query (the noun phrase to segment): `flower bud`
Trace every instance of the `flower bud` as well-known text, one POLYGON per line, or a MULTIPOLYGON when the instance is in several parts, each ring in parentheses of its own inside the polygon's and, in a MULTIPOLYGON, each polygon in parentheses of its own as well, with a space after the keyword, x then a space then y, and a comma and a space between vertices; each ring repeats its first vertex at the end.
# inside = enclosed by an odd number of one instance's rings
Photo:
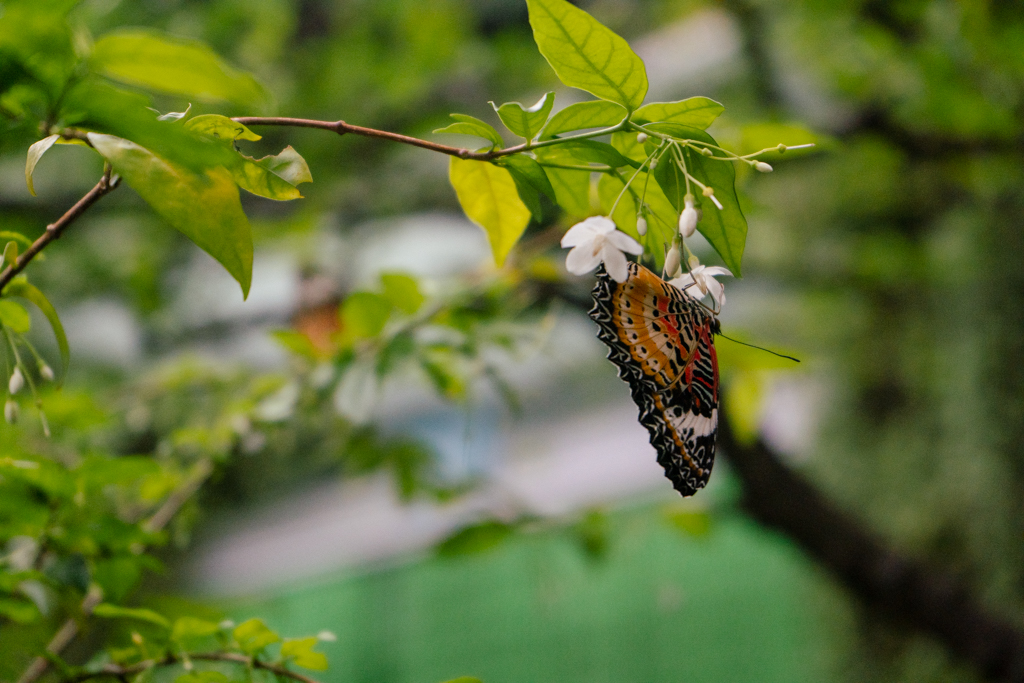
POLYGON ((18 405, 14 400, 9 398, 5 403, 4 414, 5 419, 8 424, 13 424, 17 421, 19 414, 19 409, 18 405))
POLYGON ((647 222, 645 218, 641 216, 637 220, 637 230, 638 234, 642 237, 646 235, 648 226, 647 222))
POLYGON ((696 255, 691 255, 688 259, 687 263, 690 270, 696 269, 700 264, 699 260, 696 255))
POLYGON ((687 194, 685 198, 685 208, 681 213, 679 219, 679 229, 681 236, 685 239, 691 237, 695 230, 698 220, 698 215, 694 205, 694 199, 691 194, 687 194))
POLYGON ((653 171, 657 166, 658 164, 658 160, 656 159, 652 159, 649 164, 649 168, 653 171))
POLYGON ((700 149, 700 153, 705 156, 709 157, 713 155, 713 153, 711 149, 706 147, 702 147, 698 149, 700 149))
POLYGON ((648 134, 642 132, 637 135, 637 143, 642 144, 646 142, 648 138, 648 134))
POLYGON ((40 366, 39 371, 40 375, 44 380, 49 381, 53 381, 55 377, 54 372, 51 367, 44 363, 40 366))
POLYGON ((773 167, 769 164, 762 161, 757 161, 753 166, 759 171, 764 173, 773 172, 773 167))
POLYGON ((666 254, 665 265, 665 273, 670 277, 675 277, 680 265, 680 254, 678 249, 673 243, 673 245, 666 254))
POLYGON ((21 390, 24 385, 24 378, 22 373, 20 367, 16 367, 9 380, 8 388, 11 395, 17 394, 21 390))

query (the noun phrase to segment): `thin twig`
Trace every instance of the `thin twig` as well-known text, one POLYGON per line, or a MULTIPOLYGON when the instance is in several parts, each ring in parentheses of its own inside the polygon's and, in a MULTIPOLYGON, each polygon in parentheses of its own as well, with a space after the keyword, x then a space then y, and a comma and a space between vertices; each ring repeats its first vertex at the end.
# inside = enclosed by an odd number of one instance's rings
POLYGON ((77 219, 93 204, 101 197, 117 187, 118 183, 111 181, 109 169, 97 184, 60 218, 55 222, 47 226, 43 234, 38 238, 17 258, 15 262, 0 271, 0 292, 17 275, 22 271, 35 256, 51 242, 59 238, 64 230, 77 219))
MULTIPOLYGON (((169 495, 161 507, 147 520, 142 523, 142 528, 150 534, 163 529, 191 496, 197 491, 213 471, 212 463, 208 458, 196 463, 190 476, 183 484, 169 495)), ((79 621, 70 617, 61 627, 46 646, 46 651, 51 657, 60 655, 78 634, 80 627, 79 621)), ((49 669, 50 660, 43 656, 38 656, 24 672, 16 683, 33 683, 49 669)), ((94 585, 81 603, 81 613, 83 618, 89 617, 95 608, 102 600, 102 591, 94 585)), ((296 680, 312 680, 300 678, 296 680)))
POLYGON ((625 120, 613 127, 572 136, 516 145, 502 149, 478 152, 463 148, 440 144, 401 134, 349 124, 344 121, 324 121, 285 117, 236 117, 231 120, 246 126, 270 125, 277 126, 306 127, 330 131, 342 135, 349 133, 363 136, 389 140, 422 148, 465 159, 487 161, 525 151, 563 143, 568 140, 587 139, 613 133, 623 129, 629 122, 625 120))

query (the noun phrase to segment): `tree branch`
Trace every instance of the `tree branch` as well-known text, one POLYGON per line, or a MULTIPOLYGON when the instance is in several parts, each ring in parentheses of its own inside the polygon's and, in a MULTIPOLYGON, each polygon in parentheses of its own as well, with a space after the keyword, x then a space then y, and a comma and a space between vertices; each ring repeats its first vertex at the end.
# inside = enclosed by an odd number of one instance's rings
POLYGON ((55 222, 47 226, 43 234, 32 243, 17 259, 13 264, 9 265, 0 272, 0 292, 17 275, 22 271, 35 256, 51 242, 59 238, 64 230, 79 217, 100 198, 117 187, 118 183, 111 181, 109 166, 104 175, 96 185, 62 216, 55 222))
POLYGON ((349 124, 341 120, 331 122, 287 117, 235 117, 231 120, 246 126, 270 125, 277 126, 306 127, 330 131, 342 135, 348 133, 398 142, 465 159, 487 161, 529 150, 562 143, 572 139, 587 139, 609 134, 625 128, 626 120, 613 127, 572 136, 537 142, 524 143, 501 149, 482 152, 440 144, 401 134, 349 124))
POLYGON ((718 442, 743 483, 741 505, 756 520, 787 535, 836 576, 860 600, 897 621, 933 635, 952 653, 973 664, 988 680, 1024 682, 1024 629, 987 609, 965 583, 953 575, 906 556, 874 536, 860 522, 837 507, 810 482, 786 466, 774 452, 761 441, 746 446, 736 441, 727 420, 720 420, 718 442))
MULTIPOLYGON (((142 523, 143 529, 150 533, 158 531, 165 527, 184 504, 201 486, 214 470, 210 459, 203 459, 196 463, 190 475, 180 487, 170 493, 165 501, 150 518, 142 523)), ((46 646, 46 651, 51 657, 60 655, 76 637, 80 629, 79 620, 70 617, 61 627, 46 646)), ((16 683, 33 683, 50 668, 50 659, 39 655, 26 669, 16 683)), ((88 592, 81 605, 82 618, 88 618, 96 607, 102 600, 102 592, 95 584, 88 592)))

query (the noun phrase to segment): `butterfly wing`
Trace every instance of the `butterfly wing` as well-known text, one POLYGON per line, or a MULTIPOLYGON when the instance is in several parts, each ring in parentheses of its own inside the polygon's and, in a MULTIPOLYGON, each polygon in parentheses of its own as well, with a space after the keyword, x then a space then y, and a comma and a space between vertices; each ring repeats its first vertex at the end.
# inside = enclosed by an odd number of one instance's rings
POLYGON ((629 384, 632 396, 639 409, 639 420, 648 430, 660 463, 676 489, 684 496, 692 495, 707 483, 714 461, 718 413, 718 369, 712 334, 713 317, 684 293, 642 266, 630 262, 627 280, 618 284, 601 267, 593 293, 594 306, 589 315, 600 326, 598 336, 609 348, 608 358, 619 368, 619 376, 629 384))

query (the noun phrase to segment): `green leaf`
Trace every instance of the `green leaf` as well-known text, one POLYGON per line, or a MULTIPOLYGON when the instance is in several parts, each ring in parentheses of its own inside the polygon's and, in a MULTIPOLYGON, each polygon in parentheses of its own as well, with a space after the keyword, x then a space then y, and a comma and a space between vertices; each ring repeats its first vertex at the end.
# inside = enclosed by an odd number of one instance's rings
MULTIPOLYGON (((747 233, 747 223, 739 204, 735 189, 735 170, 732 162, 709 159, 697 153, 686 152, 687 164, 691 174, 701 182, 713 188, 715 195, 723 206, 721 210, 695 186, 693 193, 702 212, 697 228, 715 249, 735 276, 741 277, 741 264, 747 233)), ((666 156, 654 171, 654 175, 666 196, 678 210, 682 210, 685 193, 685 180, 677 164, 666 156)), ((696 140, 717 145, 713 137, 701 130, 677 124, 649 124, 652 130, 670 135, 681 140, 696 140)))
POLYGON ((280 635, 268 628, 262 620, 256 618, 252 618, 240 624, 234 629, 233 636, 239 646, 246 654, 253 656, 257 654, 270 644, 282 641, 280 635))
POLYGON ((436 546, 436 552, 443 556, 454 556, 481 553, 488 551, 498 546, 514 532, 515 526, 499 521, 489 520, 473 525, 464 527, 444 540, 436 546))
POLYGON ((392 305, 408 315, 414 314, 422 305, 425 300, 416 279, 408 275, 400 273, 385 273, 380 276, 385 296, 392 305))
POLYGON ((531 142, 544 125, 554 103, 555 93, 549 92, 531 107, 525 108, 517 102, 503 104, 499 107, 492 102, 491 104, 506 127, 514 134, 524 138, 531 142))
POLYGON ((62 368, 60 383, 64 381, 70 363, 70 347, 63 326, 55 309, 41 290, 29 283, 23 275, 11 280, 2 293, 6 296, 15 296, 23 298, 34 304, 46 317, 54 332, 61 356, 62 368))
POLYGON ((0 299, 0 323, 14 332, 21 334, 27 333, 30 328, 30 318, 27 311, 18 303, 5 299, 0 299))
POLYGON ((18 247, 18 241, 12 240, 7 242, 3 250, 2 258, 2 262, 13 266, 17 262, 19 250, 18 247))
POLYGON ((230 141, 241 140, 258 141, 262 138, 243 125, 225 116, 213 114, 195 116, 184 123, 185 129, 212 137, 230 141))
POLYGON ((636 110, 642 103, 648 88, 648 82, 643 61, 635 54, 626 41, 584 11, 563 0, 527 0, 530 21, 538 48, 564 84, 587 91, 599 98, 621 104, 630 111, 636 110))
POLYGON ((39 160, 43 155, 61 136, 55 134, 47 137, 32 144, 29 149, 27 155, 25 172, 26 180, 29 191, 32 196, 37 196, 34 189, 33 176, 34 170, 39 160))
POLYGON ((296 639, 285 639, 281 647, 281 656, 284 660, 305 668, 313 670, 323 671, 328 669, 328 661, 326 655, 311 650, 320 641, 315 636, 296 639))
POLYGON ((493 162, 509 171, 515 183, 519 195, 536 220, 540 221, 542 217, 542 210, 538 193, 546 194, 553 201, 557 201, 555 192, 544 170, 536 160, 523 154, 517 154, 505 157, 501 157, 493 162))
POLYGON ((477 136, 492 142, 492 148, 504 148, 504 142, 501 136, 493 126, 477 118, 467 115, 454 113, 449 116, 457 121, 444 128, 434 130, 434 134, 459 134, 477 136))
POLYGON ((98 152, 110 162, 114 169, 158 214, 222 264, 241 286, 243 297, 247 297, 251 282, 253 247, 250 224, 242 210, 237 189, 230 172, 223 168, 212 168, 199 175, 169 162, 133 142, 109 135, 89 133, 88 138, 98 152))
POLYGON ((38 620, 41 615, 36 605, 30 600, 22 598, 12 597, 0 597, 0 615, 18 624, 27 624, 38 620))
POLYGON ((294 186, 304 183, 313 181, 309 168, 304 158, 291 146, 288 146, 278 154, 264 157, 254 162, 283 179, 290 184, 294 186))
POLYGON ((590 201, 590 172, 555 168, 545 168, 547 176, 553 188, 558 205, 572 218, 583 218, 589 216, 592 212, 590 201))
POLYGON ((380 334, 390 317, 392 310, 392 303, 387 297, 371 292, 357 291, 347 297, 341 307, 342 332, 346 339, 350 340, 370 338, 375 337, 380 334))
POLYGON ((253 77, 230 66, 204 43, 179 38, 151 30, 127 29, 106 34, 94 43, 90 64, 94 71, 115 80, 153 90, 204 100, 221 100, 247 107, 265 105, 269 95, 253 77))
POLYGON ((140 608, 127 608, 114 605, 107 603, 101 603, 93 609, 93 615, 105 618, 133 619, 148 622, 167 629, 171 629, 171 624, 166 618, 150 609, 140 608))
POLYGON ((614 169, 626 166, 639 167, 639 163, 624 156, 608 143, 591 140, 569 140, 564 143, 536 150, 537 157, 541 162, 578 165, 582 164, 595 163, 604 165, 614 169))
POLYGON ((220 631, 220 627, 217 623, 193 617, 185 616, 175 620, 171 633, 171 639, 179 643, 184 643, 216 635, 220 631))
POLYGON ((650 103, 638 109, 630 119, 635 122, 642 124, 654 122, 672 122, 704 130, 724 111, 724 106, 717 102, 705 97, 692 97, 682 101, 663 103, 650 103))
POLYGON ((450 179, 463 209, 470 220, 483 228, 488 237, 496 263, 501 266, 512 248, 522 234, 530 220, 531 212, 519 197, 515 182, 508 170, 489 163, 452 157, 450 163, 450 179))
POLYGON ((320 356, 308 337, 304 334, 295 330, 287 329, 273 330, 270 335, 275 341, 286 349, 298 355, 312 360, 316 360, 320 356))
POLYGON ((475 677, 469 676, 463 676, 444 682, 445 683, 484 683, 481 679, 475 677))
MULTIPOLYGON (((295 186, 300 183, 313 181, 305 160, 290 146, 278 154, 257 160, 239 153, 225 159, 235 181, 242 188, 256 195, 276 200, 290 200, 302 197, 295 186)), ((214 115, 205 115, 193 118, 184 125, 187 130, 221 142, 234 152, 234 140, 259 140, 260 138, 245 127, 224 116, 214 115)))
POLYGON ((596 100, 572 104, 556 113, 552 116, 539 135, 539 140, 545 140, 553 138, 560 133, 588 129, 612 127, 622 122, 629 113, 621 105, 603 100, 596 100))

